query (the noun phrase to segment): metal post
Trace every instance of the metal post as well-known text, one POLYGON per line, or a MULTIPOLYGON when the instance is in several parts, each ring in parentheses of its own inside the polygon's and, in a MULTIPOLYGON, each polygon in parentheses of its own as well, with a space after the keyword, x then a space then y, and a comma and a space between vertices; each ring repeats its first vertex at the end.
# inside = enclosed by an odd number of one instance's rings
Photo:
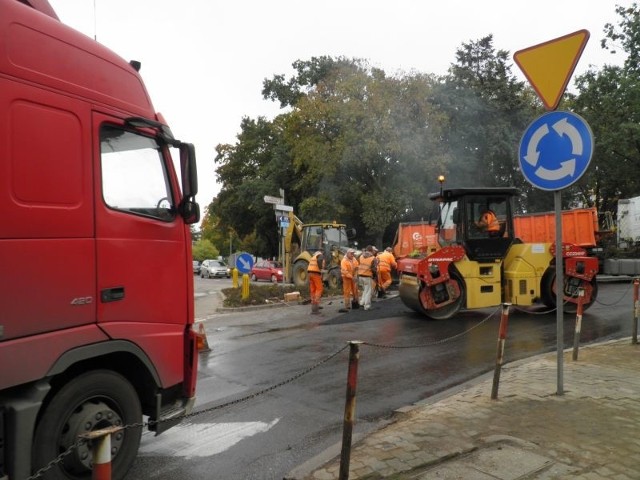
POLYGON ((357 383, 357 375, 359 356, 359 345, 363 343, 360 341, 349 341, 350 348, 348 374, 345 406, 343 428, 343 434, 341 454, 339 474, 339 480, 348 480, 349 476, 349 472, 351 448, 353 427, 355 420, 356 393, 357 383))
POLYGON ((497 399, 501 369, 504 358, 504 352, 505 340, 507 335, 508 321, 510 303, 503 303, 502 306, 501 316, 497 346, 496 365, 494 371, 494 375, 492 388, 491 399, 497 399))
POLYGON ((583 312, 584 288, 578 288, 578 298, 576 320, 574 335, 573 352, 573 361, 578 361, 578 352, 580 337, 581 327, 583 312))
POLYGON ((639 278, 635 278, 633 282, 634 288, 634 313, 632 333, 632 344, 636 345, 638 342, 637 338, 638 330, 638 318, 640 315, 640 302, 639 298, 640 280, 639 278))
POLYGON ((561 193, 560 190, 554 192, 556 237, 555 241, 556 249, 555 261, 556 267, 556 305, 557 367, 557 395, 564 395, 563 382, 563 356, 564 342, 563 321, 564 289, 564 271, 563 256, 562 233, 561 193))

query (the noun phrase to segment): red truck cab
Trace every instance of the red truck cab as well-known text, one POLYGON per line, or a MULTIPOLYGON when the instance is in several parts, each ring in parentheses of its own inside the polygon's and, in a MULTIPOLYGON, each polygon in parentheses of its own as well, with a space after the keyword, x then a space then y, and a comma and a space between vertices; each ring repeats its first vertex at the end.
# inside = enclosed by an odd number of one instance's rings
MULTIPOLYGON (((196 337, 192 329, 194 313, 190 224, 199 221, 194 147, 176 140, 153 106, 138 71, 139 63, 127 62, 92 39, 62 24, 46 0, 0 0, 0 199, 0 412, 0 479, 26 478, 71 447, 81 433, 114 425, 137 425, 112 437, 113 479, 123 478, 138 453, 143 415, 149 416, 148 427, 159 433, 176 423, 194 404, 197 367, 196 337), (171 152, 178 154, 179 172, 174 167, 171 152)), ((84 443, 48 471, 46 478, 91 478, 91 448, 84 443)))

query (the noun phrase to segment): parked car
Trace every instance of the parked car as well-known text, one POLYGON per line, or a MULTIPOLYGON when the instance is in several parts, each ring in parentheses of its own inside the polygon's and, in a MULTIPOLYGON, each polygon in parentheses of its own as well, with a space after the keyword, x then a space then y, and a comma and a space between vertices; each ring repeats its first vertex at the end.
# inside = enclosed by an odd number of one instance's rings
POLYGON ((273 261, 263 260, 256 263, 251 270, 250 277, 252 281, 263 280, 274 282, 282 282, 283 278, 283 269, 281 263, 273 261))
POLYGON ((200 262, 196 260, 193 260, 193 273, 197 275, 198 274, 200 273, 200 262))
POLYGON ((227 266, 223 261, 217 260, 204 260, 200 267, 200 277, 203 278, 230 278, 230 274, 228 270, 227 266))

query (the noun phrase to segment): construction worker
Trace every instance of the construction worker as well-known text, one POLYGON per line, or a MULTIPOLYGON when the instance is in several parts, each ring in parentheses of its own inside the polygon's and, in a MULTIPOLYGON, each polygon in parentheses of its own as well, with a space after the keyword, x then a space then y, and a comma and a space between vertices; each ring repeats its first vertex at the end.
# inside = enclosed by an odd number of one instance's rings
POLYGON ((391 247, 388 247, 377 256, 378 262, 378 297, 381 298, 385 296, 386 292, 392 283, 391 270, 397 268, 397 264, 391 247))
POLYGON ((376 276, 377 260, 374 254, 374 246, 368 246, 359 258, 358 273, 359 281, 363 287, 362 304, 364 306, 364 310, 369 310, 371 307, 371 302, 373 283, 376 276))
POLYGON ((341 262, 341 272, 343 288, 344 307, 338 311, 341 312, 347 312, 351 311, 352 307, 358 308, 359 304, 358 301, 359 295, 357 283, 358 261, 355 257, 355 249, 348 249, 341 262))
POLYGON ((316 251, 311 258, 307 268, 307 272, 309 280, 309 288, 311 300, 311 314, 319 314, 320 302, 323 292, 322 270, 324 269, 324 258, 321 251, 316 251))
POLYGON ((482 213, 478 222, 475 222, 475 225, 482 231, 487 233, 490 237, 495 237, 499 236, 500 232, 500 224, 495 213, 491 209, 485 208, 487 209, 483 209, 482 213))

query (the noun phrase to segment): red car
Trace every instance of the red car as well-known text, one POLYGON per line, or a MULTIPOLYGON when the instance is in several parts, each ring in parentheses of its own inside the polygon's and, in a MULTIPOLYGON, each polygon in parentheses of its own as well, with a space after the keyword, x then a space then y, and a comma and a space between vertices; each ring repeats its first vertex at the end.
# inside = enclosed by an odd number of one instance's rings
POLYGON ((274 282, 283 282, 283 269, 280 262, 263 260, 257 262, 253 267, 251 271, 250 277, 252 281, 263 280, 274 282))

